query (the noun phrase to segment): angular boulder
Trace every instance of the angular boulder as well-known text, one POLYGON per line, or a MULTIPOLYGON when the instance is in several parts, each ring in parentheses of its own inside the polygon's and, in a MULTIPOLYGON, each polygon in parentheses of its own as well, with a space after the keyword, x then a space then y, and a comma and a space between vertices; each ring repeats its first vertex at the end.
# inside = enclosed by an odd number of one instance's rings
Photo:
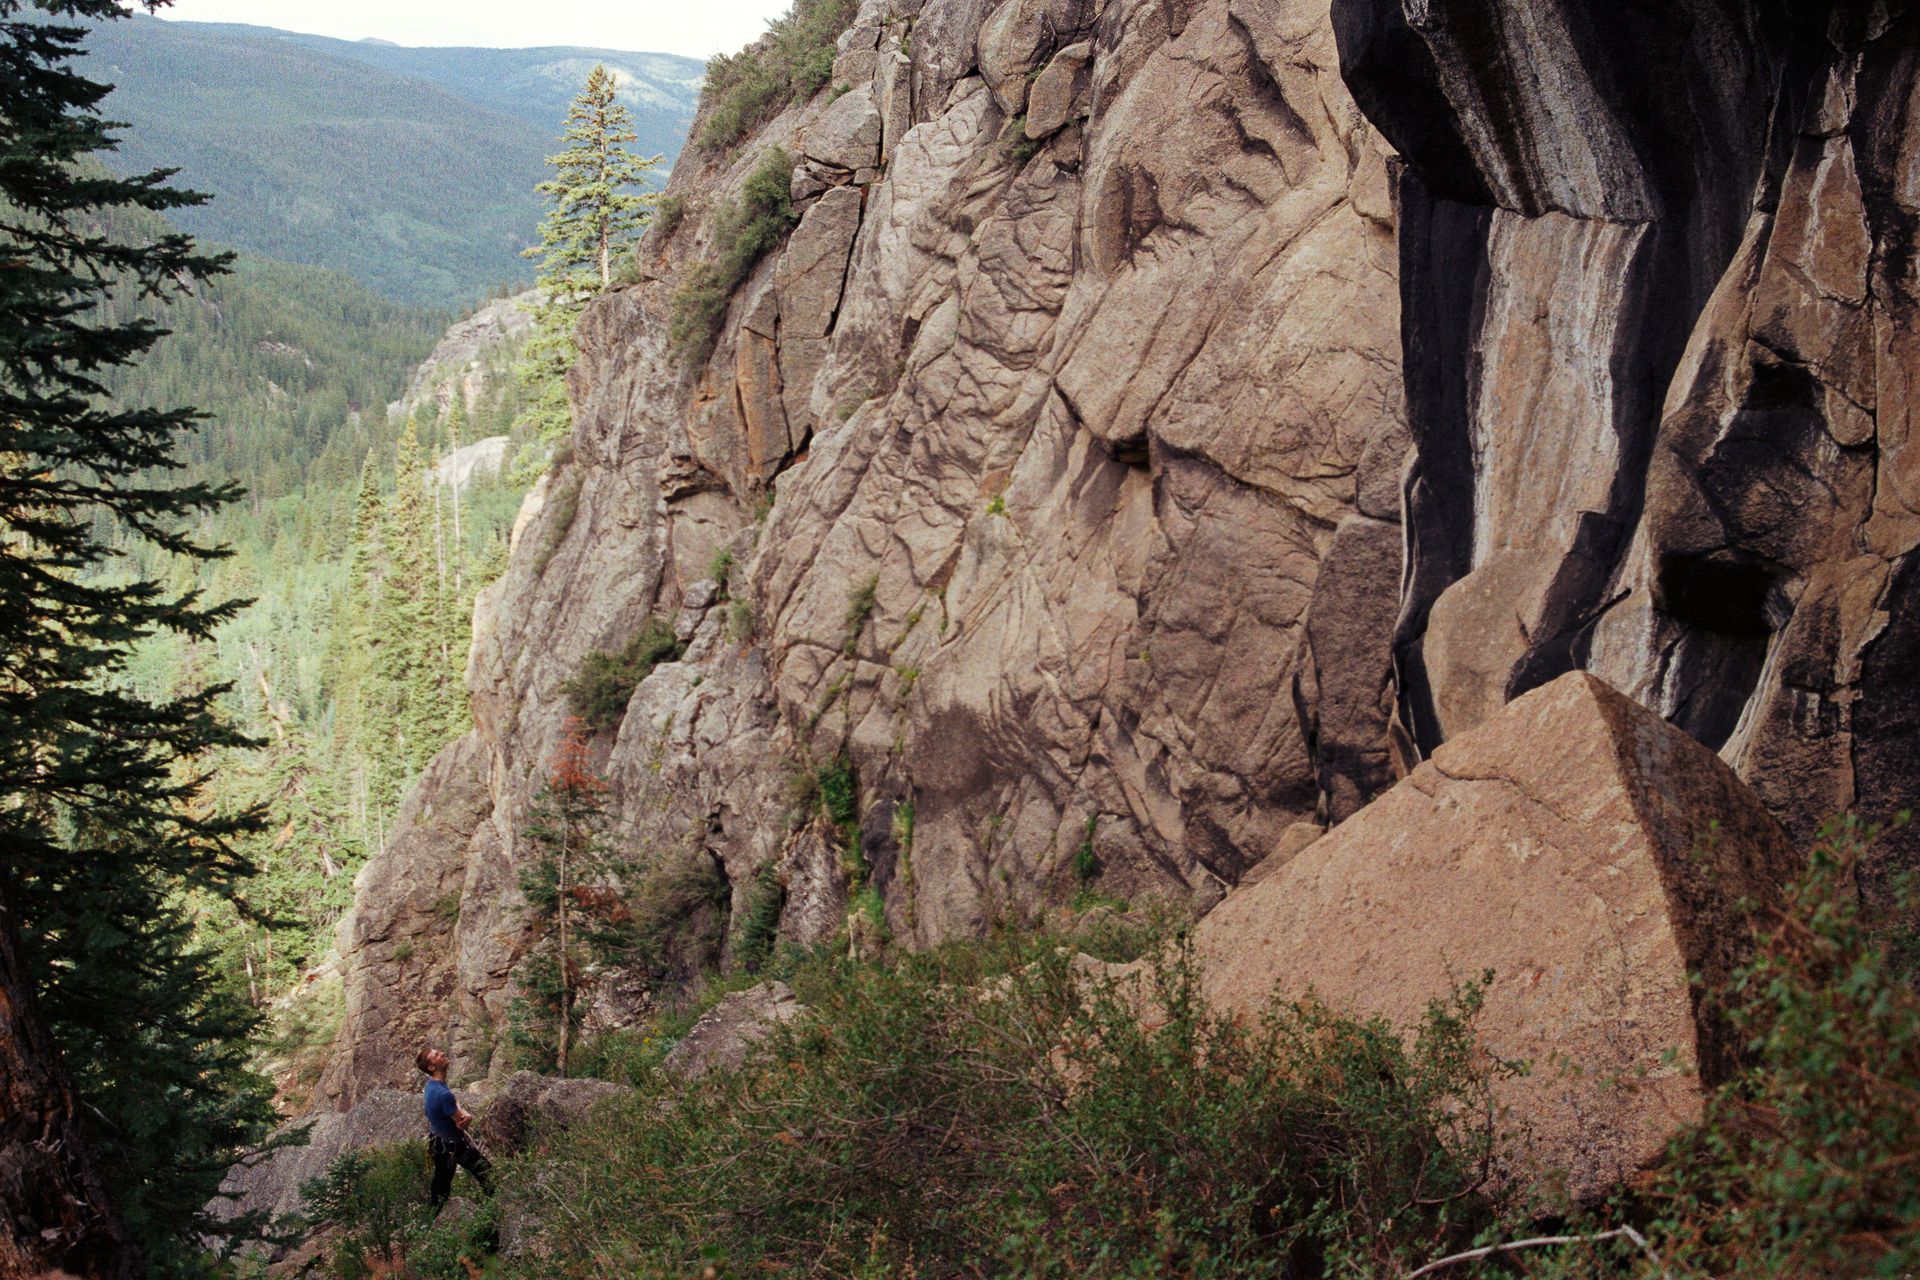
POLYGON ((805 1009, 785 982, 769 981, 727 996, 701 1017, 662 1062, 662 1069, 672 1076, 690 1079, 714 1070, 736 1070, 744 1063, 750 1047, 769 1036, 778 1025, 799 1015, 805 1009))
MULTIPOLYGON (((250 1213, 263 1212, 275 1220, 302 1212, 304 1204, 301 1188, 307 1182, 322 1175, 337 1158, 351 1151, 393 1144, 425 1135, 425 1123, 419 1093, 379 1086, 365 1092, 349 1111, 323 1113, 287 1122, 275 1133, 278 1138, 306 1126, 308 1140, 302 1145, 281 1147, 265 1158, 233 1165, 221 1185, 218 1197, 206 1206, 208 1214, 223 1222, 250 1213)), ((284 1245, 271 1251, 276 1258, 285 1254, 284 1245)))
POLYGON ((1732 1066, 1732 1035, 1687 976, 1698 972, 1709 990, 1738 964, 1752 932, 1742 901, 1766 903, 1794 868, 1794 850, 1779 825, 1717 755, 1592 676, 1576 671, 1527 694, 1475 729, 1445 744, 1399 784, 1273 873, 1228 895, 1195 931, 1207 994, 1220 1007, 1252 1013, 1270 998, 1314 992, 1330 1006, 1414 1027, 1428 1002, 1448 995, 1454 982, 1495 971, 1476 1028, 1487 1050, 1503 1058, 1531 1060, 1532 1074, 1500 1083, 1515 1174, 1550 1186, 1562 1176, 1570 1198, 1588 1202, 1655 1157, 1671 1133, 1701 1110, 1701 1085, 1723 1079, 1732 1066))
POLYGON ((566 1129, 579 1121, 594 1104, 606 1098, 631 1092, 628 1086, 604 1080, 585 1078, 554 1078, 523 1070, 513 1074, 501 1085, 468 1104, 476 1114, 472 1137, 485 1152, 515 1152, 543 1134, 566 1129))

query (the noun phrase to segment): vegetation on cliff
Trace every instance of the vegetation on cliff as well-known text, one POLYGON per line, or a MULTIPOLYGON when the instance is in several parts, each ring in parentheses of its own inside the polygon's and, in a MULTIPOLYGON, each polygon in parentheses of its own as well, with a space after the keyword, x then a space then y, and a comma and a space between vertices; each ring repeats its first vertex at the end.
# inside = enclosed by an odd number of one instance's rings
POLYGON ((765 255, 780 246, 798 222, 789 191, 794 161, 778 146, 767 149, 750 172, 737 198, 724 204, 713 218, 711 236, 714 258, 692 268, 673 296, 669 340, 686 365, 697 366, 711 354, 735 291, 765 255))
POLYGON ((838 36, 848 28, 858 11, 857 0, 796 0, 788 12, 773 23, 767 36, 735 54, 719 54, 708 61, 702 96, 706 114, 696 140, 703 147, 727 151, 789 103, 806 100, 825 87, 831 77, 838 36))

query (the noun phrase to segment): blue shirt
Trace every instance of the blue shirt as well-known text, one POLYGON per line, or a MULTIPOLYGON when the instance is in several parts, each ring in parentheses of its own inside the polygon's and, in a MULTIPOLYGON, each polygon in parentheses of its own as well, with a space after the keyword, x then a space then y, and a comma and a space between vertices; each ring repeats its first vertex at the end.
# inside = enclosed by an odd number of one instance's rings
POLYGON ((429 1078, 424 1089, 424 1109, 431 1133, 445 1139, 452 1139, 460 1136, 460 1131, 454 1120, 457 1109, 454 1093, 445 1082, 429 1078))

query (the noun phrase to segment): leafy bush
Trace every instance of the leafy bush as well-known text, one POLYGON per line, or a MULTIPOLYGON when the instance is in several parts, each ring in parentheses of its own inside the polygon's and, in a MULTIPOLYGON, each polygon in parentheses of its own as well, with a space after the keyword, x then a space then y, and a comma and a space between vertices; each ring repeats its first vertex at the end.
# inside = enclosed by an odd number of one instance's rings
POLYGON ((1090 884, 1100 876, 1103 866, 1094 846, 1094 838, 1097 830, 1098 814, 1087 817, 1082 842, 1076 849, 1073 861, 1073 868, 1076 880, 1083 886, 1090 884))
POLYGON ((753 638, 757 628, 757 621, 751 605, 745 600, 737 598, 731 602, 728 615, 728 636, 734 643, 745 644, 753 638))
POLYGON ((830 759, 813 773, 819 805, 831 825, 841 853, 842 870, 857 884, 864 882, 867 869, 863 848, 858 809, 858 780, 850 759, 843 754, 830 759))
POLYGON ((466 1280, 485 1273, 487 1260, 497 1249, 498 1226, 497 1201, 487 1197, 464 1215, 445 1212, 422 1229, 406 1246, 406 1274, 426 1280, 466 1280))
POLYGON ((1885 905, 1869 906, 1860 890, 1860 863, 1873 833, 1850 821, 1826 829, 1752 962, 1737 972, 1725 997, 1751 1059, 1749 1067, 1714 1096, 1703 1124, 1677 1141, 1651 1198, 1661 1211, 1653 1234, 1674 1262, 1703 1274, 1732 1277, 1905 1275, 1920 1267, 1920 995, 1910 959, 1917 900, 1903 887, 1885 905))
POLYGON ((850 25, 858 10, 857 0, 795 0, 788 14, 772 23, 767 37, 734 55, 718 55, 708 61, 702 101, 713 103, 695 140, 698 146, 725 151, 791 102, 808 100, 829 82, 838 38, 850 25))
POLYGON ((391 1273, 402 1261, 407 1240, 429 1220, 428 1189, 432 1170, 425 1142, 417 1139, 388 1146, 348 1152, 332 1161, 323 1174, 301 1185, 306 1217, 311 1224, 335 1229, 334 1270, 340 1280, 354 1280, 391 1273))
POLYGON ((618 724, 635 689, 659 663, 677 661, 684 652, 669 623, 651 616, 639 634, 620 652, 597 652, 586 657, 578 673, 561 687, 575 713, 592 731, 618 724))
POLYGON ((693 367, 705 361, 712 351, 732 293, 764 255, 781 244, 797 222, 789 191, 794 161, 783 149, 770 147, 746 179, 739 197, 723 206, 714 219, 712 240, 716 258, 695 268, 673 296, 669 332, 670 345, 685 363, 693 367))
POLYGON ((1466 1241, 1497 1220, 1487 1068, 1476 1058, 1471 1030, 1477 987, 1431 1009, 1411 1048, 1385 1024, 1342 1019, 1311 1003, 1277 1006, 1255 1023, 1214 1015, 1201 1004, 1191 960, 1172 952, 1154 962, 1149 996, 1166 1020, 1149 1028, 1130 994, 1109 984, 1089 991, 1054 940, 1003 938, 865 965, 842 961, 800 993, 811 1011, 767 1040, 738 1072, 714 1074, 678 1089, 656 1078, 557 1139, 504 1194, 542 1236, 504 1275, 599 1276, 613 1259, 623 1275, 783 1275, 1256 1276, 1387 1273, 1466 1241))
POLYGON ((670 237, 684 221, 687 211, 687 202, 684 196, 676 193, 661 196, 656 203, 652 219, 648 229, 648 239, 657 244, 670 237))

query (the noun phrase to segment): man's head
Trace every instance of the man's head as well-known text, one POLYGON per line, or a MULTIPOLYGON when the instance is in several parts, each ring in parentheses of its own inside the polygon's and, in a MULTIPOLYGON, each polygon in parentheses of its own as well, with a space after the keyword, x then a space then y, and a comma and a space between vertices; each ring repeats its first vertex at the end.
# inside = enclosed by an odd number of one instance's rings
POLYGON ((424 1073, 431 1075, 446 1069, 450 1063, 450 1058, 438 1048, 430 1045, 422 1048, 416 1056, 416 1066, 424 1073))

